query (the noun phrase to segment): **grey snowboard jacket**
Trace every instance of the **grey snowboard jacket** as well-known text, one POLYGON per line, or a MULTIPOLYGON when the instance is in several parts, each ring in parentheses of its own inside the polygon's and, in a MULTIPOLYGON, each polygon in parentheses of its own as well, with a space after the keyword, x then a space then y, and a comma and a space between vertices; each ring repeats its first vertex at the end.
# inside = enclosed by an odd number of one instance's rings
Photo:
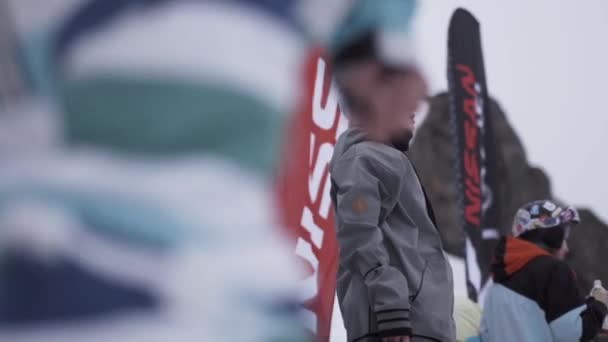
POLYGON ((337 277, 337 294, 349 341, 377 341, 382 336, 411 335, 413 341, 455 341, 455 329, 452 316, 453 308, 453 285, 451 269, 443 250, 439 234, 435 225, 432 210, 413 166, 405 154, 390 146, 366 140, 363 132, 351 127, 338 140, 330 166, 332 185, 332 199, 336 208, 337 236, 339 247, 339 265, 337 277))

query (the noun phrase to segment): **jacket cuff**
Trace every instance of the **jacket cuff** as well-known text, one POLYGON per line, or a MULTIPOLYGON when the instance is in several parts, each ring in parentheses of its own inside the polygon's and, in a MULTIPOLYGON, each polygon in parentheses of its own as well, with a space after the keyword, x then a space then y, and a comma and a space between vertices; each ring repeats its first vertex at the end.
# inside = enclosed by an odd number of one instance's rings
POLYGON ((397 329, 391 329, 387 330, 379 331, 377 336, 383 338, 383 337, 402 336, 407 336, 411 337, 412 336, 412 332, 411 328, 399 328, 397 329))
POLYGON ((409 316, 409 309, 391 309, 387 310, 380 310, 375 312, 377 321, 378 331, 380 336, 411 336, 411 324, 409 316))

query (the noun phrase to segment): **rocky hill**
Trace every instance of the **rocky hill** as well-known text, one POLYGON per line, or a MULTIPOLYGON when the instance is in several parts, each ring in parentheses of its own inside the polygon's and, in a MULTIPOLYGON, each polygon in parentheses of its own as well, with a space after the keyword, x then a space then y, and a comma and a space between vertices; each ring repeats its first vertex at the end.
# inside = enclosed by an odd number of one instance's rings
MULTIPOLYGON (((462 256, 464 249, 464 237, 459 223, 454 166, 455 151, 450 129, 447 93, 442 93, 432 98, 430 102, 429 114, 417 132, 416 137, 408 153, 418 169, 423 183, 428 190, 430 199, 433 203, 445 248, 450 253, 462 256)), ((532 166, 528 162, 525 149, 501 108, 496 101, 491 100, 490 113, 495 137, 499 163, 498 170, 500 182, 497 190, 502 209, 500 229, 504 235, 510 231, 513 216, 518 207, 527 202, 538 199, 553 198, 549 176, 540 168, 532 166)), ((589 210, 580 209, 582 223, 574 229, 569 240, 571 253, 568 261, 578 273, 582 289, 589 290, 594 279, 601 279, 608 284, 608 268, 602 263, 608 256, 608 251, 605 247, 608 242, 608 226, 589 210)))

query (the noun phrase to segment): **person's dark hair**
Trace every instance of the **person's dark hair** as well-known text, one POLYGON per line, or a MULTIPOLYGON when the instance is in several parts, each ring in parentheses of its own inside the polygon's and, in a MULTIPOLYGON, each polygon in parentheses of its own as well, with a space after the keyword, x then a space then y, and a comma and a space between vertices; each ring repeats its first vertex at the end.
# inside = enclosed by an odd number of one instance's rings
POLYGON ((519 236, 521 239, 546 247, 550 249, 559 250, 563 242, 567 237, 567 228, 563 226, 556 226, 558 227, 546 228, 541 228, 528 231, 519 236))

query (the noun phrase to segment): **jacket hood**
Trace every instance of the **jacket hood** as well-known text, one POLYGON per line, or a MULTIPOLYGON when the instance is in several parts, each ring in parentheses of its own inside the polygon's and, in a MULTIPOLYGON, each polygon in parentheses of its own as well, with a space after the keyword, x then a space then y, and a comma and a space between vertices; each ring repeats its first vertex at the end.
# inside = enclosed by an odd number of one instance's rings
POLYGON ((336 144, 334 149, 333 160, 337 160, 351 147, 356 144, 367 140, 366 133, 359 129, 354 127, 351 127, 341 134, 336 144))
POLYGON ((518 238, 510 237, 504 237, 499 240, 491 266, 493 277, 495 282, 499 282, 516 273, 534 259, 541 256, 550 256, 551 254, 535 244, 518 238))

